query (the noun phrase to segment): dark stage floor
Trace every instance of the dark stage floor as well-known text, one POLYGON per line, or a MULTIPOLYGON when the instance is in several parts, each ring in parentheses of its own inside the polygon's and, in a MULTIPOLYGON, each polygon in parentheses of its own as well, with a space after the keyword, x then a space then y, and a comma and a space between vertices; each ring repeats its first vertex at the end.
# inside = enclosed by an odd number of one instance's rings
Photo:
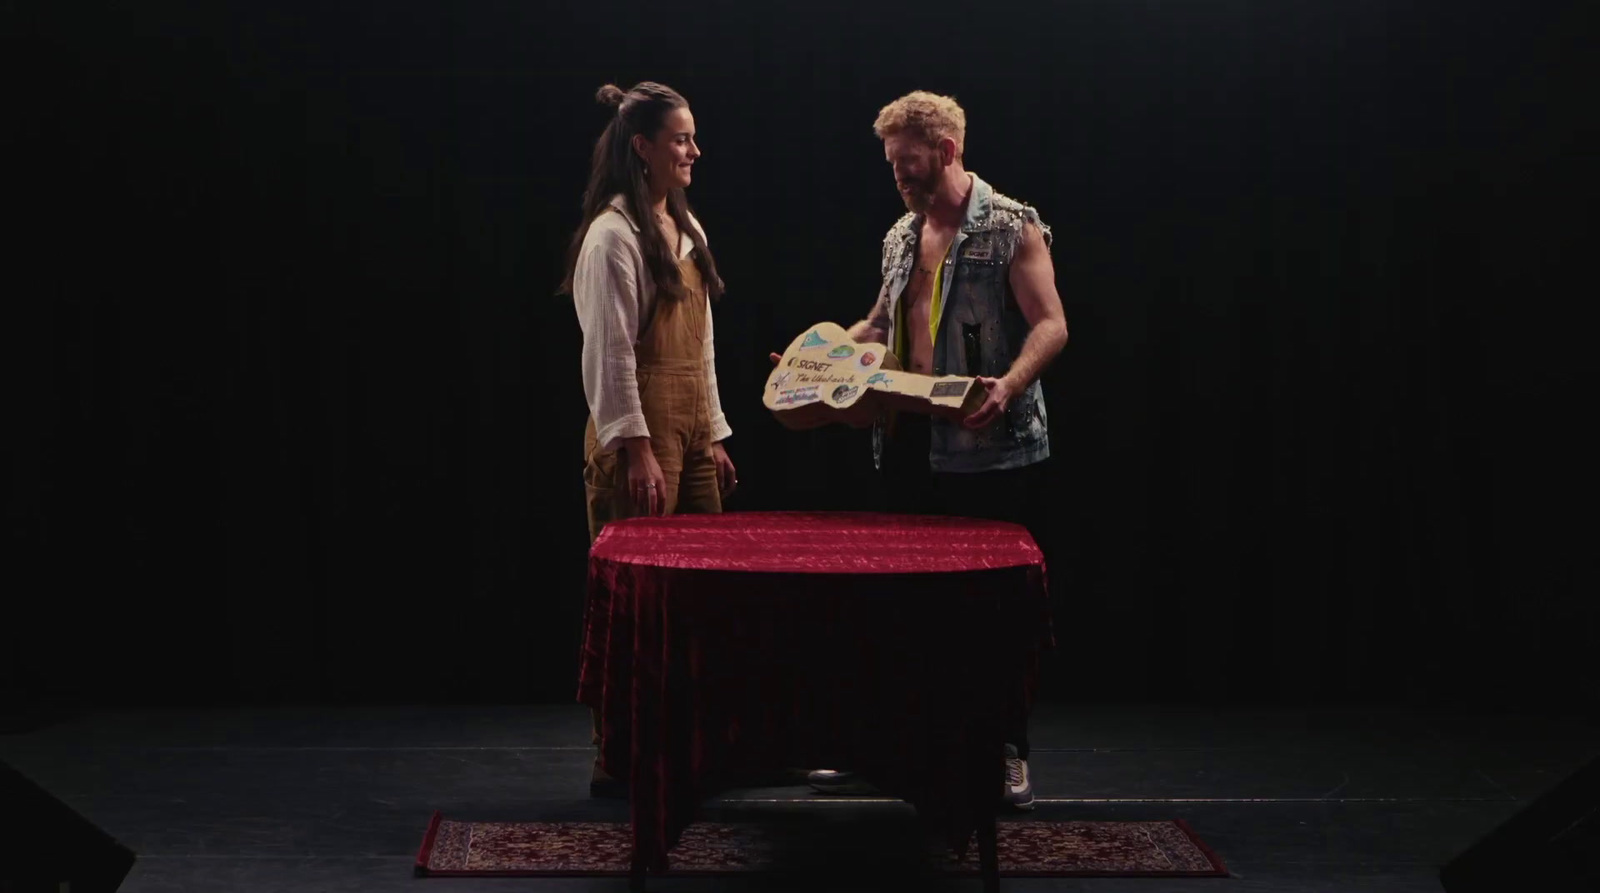
MULTIPOLYGON (((625 803, 589 799, 588 712, 577 707, 429 707, 104 713, 88 715, 25 734, 0 735, 0 760, 23 772, 139 855, 121 891, 326 891, 434 893, 527 890, 572 891, 626 890, 624 879, 415 879, 411 867, 432 811, 462 820, 624 819, 625 803)), ((1218 852, 1235 876, 1227 879, 1150 880, 1004 879, 1001 889, 1017 891, 1439 891, 1438 866, 1600 751, 1600 728, 1593 720, 1502 715, 1478 716, 1383 709, 1307 711, 1138 707, 1045 707, 1035 716, 1032 770, 1040 804, 1029 819, 1183 818, 1218 852)), ((902 820, 906 806, 884 802, 843 803, 795 787, 732 792, 707 808, 738 821, 766 821, 803 814, 840 828, 840 839, 857 842, 902 820)), ((834 861, 813 859, 811 876, 651 880, 655 890, 896 889, 895 880, 857 872, 847 846, 834 861)), ((978 881, 960 880, 949 888, 977 891, 978 881)))

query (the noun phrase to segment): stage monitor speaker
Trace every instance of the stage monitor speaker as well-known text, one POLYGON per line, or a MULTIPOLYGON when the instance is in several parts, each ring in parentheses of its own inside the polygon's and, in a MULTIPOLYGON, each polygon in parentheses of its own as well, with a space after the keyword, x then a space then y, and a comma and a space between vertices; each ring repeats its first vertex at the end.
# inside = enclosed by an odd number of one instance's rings
POLYGON ((1548 790, 1445 865, 1439 874, 1446 893, 1479 893, 1515 891, 1546 893, 1593 893, 1600 890, 1600 757, 1596 757, 1555 787, 1548 790))
POLYGON ((133 852, 10 766, 0 762, 0 893, 112 893, 120 886, 136 859, 133 852))

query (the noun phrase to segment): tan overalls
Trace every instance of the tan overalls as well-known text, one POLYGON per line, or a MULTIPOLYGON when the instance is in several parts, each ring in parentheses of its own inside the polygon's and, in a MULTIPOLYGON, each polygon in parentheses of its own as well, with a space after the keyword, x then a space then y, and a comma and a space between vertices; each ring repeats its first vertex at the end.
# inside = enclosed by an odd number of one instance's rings
MULTIPOLYGON (((678 262, 688 296, 677 301, 658 288, 652 316, 635 347, 637 381, 642 409, 649 430, 652 450, 665 478, 664 514, 717 513, 723 509, 711 447, 711 416, 703 352, 706 329, 707 297, 699 271, 690 255, 678 262)), ((585 427, 585 480, 591 546, 606 523, 640 514, 628 487, 628 457, 624 449, 600 450, 592 416, 585 427)))
MULTIPOLYGON (((677 301, 658 289, 652 315, 635 346, 636 371, 640 401, 651 438, 651 448, 665 478, 664 514, 721 513, 721 496, 711 446, 711 417, 703 350, 706 327, 707 299, 701 275, 691 256, 678 262, 688 296, 677 301)), ((640 514, 628 486, 628 458, 625 449, 600 450, 592 416, 585 425, 585 481, 590 542, 591 546, 606 523, 640 514)), ((592 744, 600 744, 599 718, 592 713, 592 744)), ((600 770, 597 756, 591 783, 612 781, 600 770)))

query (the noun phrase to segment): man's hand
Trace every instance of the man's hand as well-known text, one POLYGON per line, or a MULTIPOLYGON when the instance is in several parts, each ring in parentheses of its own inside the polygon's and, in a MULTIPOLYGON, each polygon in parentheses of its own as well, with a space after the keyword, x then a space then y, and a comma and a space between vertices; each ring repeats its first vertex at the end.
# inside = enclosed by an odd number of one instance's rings
MULTIPOLYGON (((847 332, 848 337, 858 343, 868 342, 879 343, 887 339, 887 331, 873 327, 870 320, 862 320, 851 327, 847 332)), ((769 352, 769 358, 775 366, 781 361, 781 354, 774 352, 769 352)))
MULTIPOLYGON (((868 317, 858 321, 847 329, 847 336, 856 343, 881 343, 887 340, 890 320, 888 312, 887 282, 885 282, 868 317)), ((781 354, 773 352, 768 354, 772 364, 777 365, 781 360, 781 354)))
POLYGON ((717 477, 721 490, 721 494, 724 499, 733 494, 738 482, 736 469, 721 441, 712 444, 712 453, 717 471, 717 477))
POLYGON ((666 484, 664 475, 654 454, 648 437, 634 437, 623 440, 627 456, 629 494, 640 513, 653 516, 664 513, 666 502, 666 484))
POLYGON ((888 336, 886 316, 880 319, 880 315, 875 310, 875 315, 857 322, 847 330, 847 335, 857 343, 882 343, 886 341, 888 336))
POLYGON ((1011 381, 1009 377, 993 378, 978 375, 975 380, 989 390, 988 394, 983 404, 963 420, 963 425, 970 429, 982 428, 994 422, 1005 410, 1019 389, 1011 381))

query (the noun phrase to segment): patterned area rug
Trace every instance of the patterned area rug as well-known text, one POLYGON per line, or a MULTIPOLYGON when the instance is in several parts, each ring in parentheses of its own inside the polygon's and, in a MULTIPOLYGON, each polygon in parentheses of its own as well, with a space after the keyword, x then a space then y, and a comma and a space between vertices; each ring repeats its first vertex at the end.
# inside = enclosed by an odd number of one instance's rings
MULTIPOLYGON (((1001 821, 998 838, 1002 876, 1100 877, 1228 877, 1221 860, 1181 820, 1175 821, 1001 821)), ((627 823, 581 822, 466 822, 447 820, 435 812, 417 859, 415 874, 420 877, 511 876, 626 876, 632 840, 627 823)), ((786 829, 763 824, 696 822, 686 830, 679 845, 671 851, 669 877, 770 871, 783 866, 779 845, 785 842, 786 829)), ((953 853, 940 855, 938 869, 951 874, 978 874, 976 844, 958 862, 953 853)))

